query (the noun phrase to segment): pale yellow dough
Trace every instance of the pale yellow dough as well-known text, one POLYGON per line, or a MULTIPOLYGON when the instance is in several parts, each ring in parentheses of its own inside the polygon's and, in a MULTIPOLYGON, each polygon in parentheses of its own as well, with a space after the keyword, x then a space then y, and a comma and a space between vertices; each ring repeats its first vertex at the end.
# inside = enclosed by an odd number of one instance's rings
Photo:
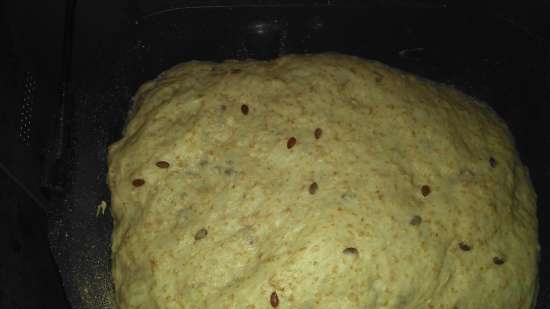
POLYGON ((536 198, 526 169, 520 161, 508 128, 488 106, 452 88, 437 84, 376 62, 337 54, 314 55, 290 55, 271 61, 227 61, 221 64, 195 61, 176 66, 141 87, 135 97, 136 110, 124 131, 123 138, 109 147, 109 175, 114 221, 112 252, 116 300, 119 309, 267 309, 275 307, 282 309, 528 309, 536 287, 538 252, 536 210, 536 198))

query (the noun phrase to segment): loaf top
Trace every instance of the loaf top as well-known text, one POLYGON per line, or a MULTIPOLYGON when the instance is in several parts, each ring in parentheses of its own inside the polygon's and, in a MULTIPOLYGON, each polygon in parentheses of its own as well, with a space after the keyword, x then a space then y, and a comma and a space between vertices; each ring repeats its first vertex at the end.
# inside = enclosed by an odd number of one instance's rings
POLYGON ((526 169, 518 157, 511 134, 501 119, 485 104, 454 89, 381 64, 346 55, 331 54, 291 55, 269 61, 186 62, 167 70, 156 79, 141 86, 135 97, 135 109, 121 139, 109 147, 109 185, 111 190, 114 225, 112 252, 116 300, 119 309, 348 309, 402 309, 425 308, 471 309, 529 309, 536 287, 538 252, 536 210, 536 198, 526 169))

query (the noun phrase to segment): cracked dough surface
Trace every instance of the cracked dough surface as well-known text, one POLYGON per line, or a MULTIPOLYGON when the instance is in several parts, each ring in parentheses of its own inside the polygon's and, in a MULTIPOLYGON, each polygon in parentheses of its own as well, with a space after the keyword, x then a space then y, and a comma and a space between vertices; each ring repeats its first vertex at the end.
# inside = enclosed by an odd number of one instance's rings
POLYGON ((194 61, 177 65, 141 87, 135 97, 136 109, 121 139, 109 147, 109 175, 114 223, 112 254, 116 300, 119 309, 277 309, 391 309, 434 308, 463 309, 528 309, 536 286, 538 246, 537 239, 536 198, 527 171, 519 159, 509 130, 493 111, 484 104, 449 87, 426 80, 376 62, 337 54, 291 55, 271 61, 227 61, 221 64, 194 61))

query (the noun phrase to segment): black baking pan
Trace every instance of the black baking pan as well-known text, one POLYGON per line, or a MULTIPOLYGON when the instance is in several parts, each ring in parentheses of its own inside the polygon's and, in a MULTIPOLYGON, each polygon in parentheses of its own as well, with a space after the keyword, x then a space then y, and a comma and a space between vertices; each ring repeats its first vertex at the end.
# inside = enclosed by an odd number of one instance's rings
POLYGON ((2 72, 1 107, 2 148, 0 152, 0 202, 0 237, 4 251, 0 258, 0 308, 64 308, 83 309, 112 308, 113 289, 110 276, 110 236, 112 225, 109 208, 102 214, 97 212, 97 205, 110 199, 106 182, 106 146, 120 138, 132 97, 138 86, 175 64, 193 59, 215 61, 233 58, 269 59, 291 53, 340 52, 377 60, 431 79, 449 84, 487 102, 505 119, 515 136, 522 160, 527 164, 537 193, 541 243, 540 284, 537 309, 550 308, 550 286, 547 227, 549 218, 547 209, 550 180, 550 128, 546 119, 550 114, 548 103, 550 80, 548 28, 544 9, 511 12, 494 7, 489 11, 455 8, 446 2, 428 1, 403 2, 295 1, 290 5, 283 1, 87 1, 70 0, 65 3, 42 3, 32 4, 6 1, 2 11, 2 23, 9 47, 1 51, 6 67, 2 72))

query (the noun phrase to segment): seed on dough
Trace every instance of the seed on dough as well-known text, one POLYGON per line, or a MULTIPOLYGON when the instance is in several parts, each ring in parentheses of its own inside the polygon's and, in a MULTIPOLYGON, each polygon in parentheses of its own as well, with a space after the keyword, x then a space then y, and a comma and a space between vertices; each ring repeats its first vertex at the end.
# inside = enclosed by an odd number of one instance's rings
POLYGON ((158 161, 157 163, 156 161, 156 166, 160 168, 167 168, 171 165, 168 162, 164 161, 158 161))
POLYGON ((270 298, 270 303, 272 307, 277 307, 279 304, 279 299, 277 294, 275 291, 271 293, 270 298))
POLYGON ((295 146, 296 142, 297 142, 295 137, 290 137, 287 142, 287 148, 289 149, 295 146))
POLYGON ((320 128, 316 128, 314 132, 314 135, 316 139, 319 139, 322 135, 322 129, 320 128))
POLYGON ((200 240, 206 237, 208 233, 208 231, 204 228, 202 228, 196 232, 195 237, 194 235, 195 240, 200 240))
POLYGON ((145 180, 143 179, 135 179, 132 181, 132 185, 135 187, 139 187, 145 184, 145 180))
POLYGON ((353 247, 350 247, 346 248, 342 251, 344 255, 356 257, 359 254, 357 249, 353 247))
POLYGON ((431 192, 431 188, 427 185, 423 185, 421 188, 421 192, 423 196, 426 196, 430 194, 431 192))
POLYGON ((465 251, 469 251, 473 248, 471 246, 463 242, 460 242, 459 245, 458 245, 461 250, 465 251))
POLYGON ((244 104, 242 104, 241 107, 241 112, 245 115, 247 115, 249 113, 249 109, 248 105, 244 104))
POLYGON ((504 264, 505 260, 502 258, 497 256, 496 255, 493 259, 494 264, 499 265, 500 265, 504 264))
POLYGON ((497 162, 495 158, 491 157, 489 159, 490 166, 493 168, 495 168, 497 166, 497 162))
POLYGON ((414 216, 413 216, 409 223, 414 226, 421 224, 422 220, 422 218, 420 216, 416 215, 414 216))
POLYGON ((318 184, 316 182, 312 182, 314 183, 310 183, 312 184, 310 185, 308 190, 310 194, 315 194, 318 189, 318 184))
POLYGON ((230 73, 234 74, 239 73, 243 70, 240 69, 232 69, 231 68, 230 73))

